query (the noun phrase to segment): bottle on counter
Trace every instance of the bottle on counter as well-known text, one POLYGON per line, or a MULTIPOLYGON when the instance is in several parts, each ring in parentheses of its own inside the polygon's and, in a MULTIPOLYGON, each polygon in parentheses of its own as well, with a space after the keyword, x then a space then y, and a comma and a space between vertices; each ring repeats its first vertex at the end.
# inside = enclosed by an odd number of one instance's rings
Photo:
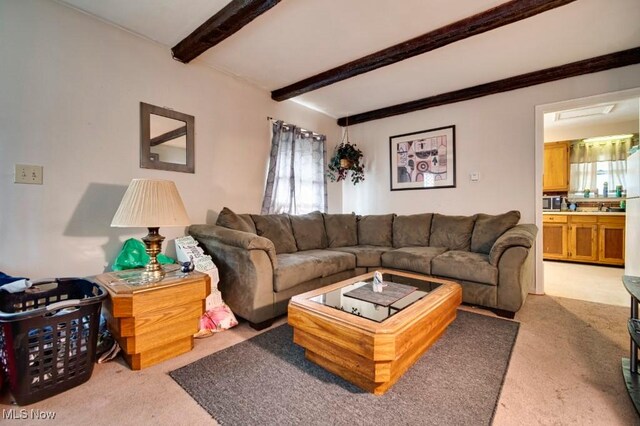
POLYGON ((603 187, 603 192, 602 196, 605 198, 609 197, 608 196, 608 182, 604 182, 603 187))
POLYGON ((568 209, 567 202, 566 198, 563 197, 561 203, 561 211, 567 211, 568 209))
POLYGON ((616 197, 622 197, 622 191, 623 189, 622 185, 616 185, 616 197))

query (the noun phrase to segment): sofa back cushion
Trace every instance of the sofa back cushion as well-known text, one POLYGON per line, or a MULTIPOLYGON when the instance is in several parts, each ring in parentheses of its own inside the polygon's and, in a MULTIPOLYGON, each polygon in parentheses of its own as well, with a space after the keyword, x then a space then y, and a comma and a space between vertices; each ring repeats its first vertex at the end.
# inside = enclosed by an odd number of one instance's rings
POLYGON ((298 250, 325 249, 328 245, 323 216, 321 212, 316 211, 302 215, 291 215, 290 218, 293 232, 298 250))
POLYGON ((429 240, 429 246, 434 247, 442 247, 453 250, 469 251, 474 223, 476 219, 476 215, 472 216, 452 216, 448 215, 434 214, 432 219, 430 239, 429 240))
POLYGON ((237 214, 228 208, 224 207, 217 218, 216 225, 239 231, 248 232, 256 234, 256 228, 253 220, 249 214, 237 214))
POLYGON ((385 215, 371 215, 359 216, 357 221, 358 237, 358 245, 366 245, 392 247, 393 226, 394 214, 387 214, 385 215))
POLYGON ((273 242, 277 254, 286 253, 292 253, 297 251, 296 242, 294 238, 291 223, 288 215, 284 214, 274 214, 272 215, 251 215, 256 227, 257 235, 267 238, 273 242))
POLYGON ((499 215, 478 214, 473 231, 472 236, 470 249, 474 252, 489 254, 494 243, 503 233, 510 229, 518 223, 521 216, 519 211, 513 210, 503 214, 499 215))
POLYGON ((357 231, 357 223, 355 214, 323 214, 328 243, 328 247, 332 248, 337 247, 354 246, 358 244, 357 231))
POLYGON ((397 248, 417 246, 428 246, 432 219, 433 214, 429 213, 422 214, 395 216, 393 223, 393 247, 397 248))

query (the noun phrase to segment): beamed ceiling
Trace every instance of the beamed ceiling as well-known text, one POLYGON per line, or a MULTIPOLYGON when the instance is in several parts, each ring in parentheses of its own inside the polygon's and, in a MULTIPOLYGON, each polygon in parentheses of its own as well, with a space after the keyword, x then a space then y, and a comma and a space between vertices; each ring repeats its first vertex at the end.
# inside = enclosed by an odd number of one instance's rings
POLYGON ((268 91, 276 101, 293 100, 337 118, 340 125, 358 123, 584 74, 640 63, 640 0, 515 0, 507 2, 492 0, 189 0, 187 8, 184 0, 59 0, 64 3, 167 46, 167 54, 186 64, 202 63, 268 91))

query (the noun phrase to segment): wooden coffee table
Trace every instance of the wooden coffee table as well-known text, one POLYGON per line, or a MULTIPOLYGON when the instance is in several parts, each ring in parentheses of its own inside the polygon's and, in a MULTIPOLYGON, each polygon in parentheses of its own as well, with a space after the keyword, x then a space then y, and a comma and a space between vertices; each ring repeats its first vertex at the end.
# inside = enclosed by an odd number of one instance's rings
POLYGON ((443 333, 456 316, 456 310, 462 300, 461 286, 454 282, 411 273, 381 269, 385 282, 401 283, 416 287, 414 291, 387 306, 383 306, 344 295, 357 288, 371 285, 373 273, 365 274, 293 297, 288 306, 288 321, 294 330, 294 343, 305 348, 305 358, 365 390, 378 395, 384 394, 443 333))

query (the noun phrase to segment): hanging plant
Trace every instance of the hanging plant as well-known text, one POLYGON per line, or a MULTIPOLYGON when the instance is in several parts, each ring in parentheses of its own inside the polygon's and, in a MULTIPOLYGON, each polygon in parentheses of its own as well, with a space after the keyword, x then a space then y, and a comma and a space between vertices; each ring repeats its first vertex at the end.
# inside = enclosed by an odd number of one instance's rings
POLYGON ((328 171, 327 175, 333 182, 346 180, 349 172, 351 172, 351 180, 354 185, 364 180, 364 165, 361 163, 363 155, 362 151, 356 147, 356 144, 351 144, 348 139, 348 127, 342 142, 336 147, 332 156, 328 164, 328 171))

